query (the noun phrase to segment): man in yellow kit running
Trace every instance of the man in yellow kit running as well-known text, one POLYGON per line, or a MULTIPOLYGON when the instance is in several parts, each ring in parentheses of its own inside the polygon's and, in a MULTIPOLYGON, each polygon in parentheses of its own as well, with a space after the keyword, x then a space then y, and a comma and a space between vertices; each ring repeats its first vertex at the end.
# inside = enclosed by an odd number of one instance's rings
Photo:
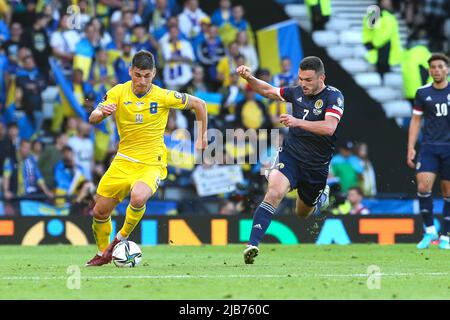
POLYGON ((114 113, 120 138, 119 146, 116 156, 100 182, 97 191, 96 201, 93 211, 94 215, 92 229, 98 248, 98 252, 91 260, 87 262, 86 266, 100 266, 111 262, 113 249, 117 243, 127 238, 141 219, 146 209, 146 202, 156 191, 160 181, 167 177, 167 153, 163 137, 170 109, 193 109, 199 122, 198 129, 198 135, 195 145, 196 149, 205 149, 207 145, 206 133, 207 123, 207 114, 205 101, 190 95, 160 88, 152 83, 156 73, 154 58, 149 51, 140 51, 134 55, 129 72, 132 80, 123 84, 119 84, 109 90, 103 100, 91 114, 88 121, 92 124, 96 124, 114 113), (111 243, 109 241, 112 228, 111 219, 111 213, 117 204, 121 202, 131 191, 130 202, 126 210, 126 218, 123 226, 111 243))

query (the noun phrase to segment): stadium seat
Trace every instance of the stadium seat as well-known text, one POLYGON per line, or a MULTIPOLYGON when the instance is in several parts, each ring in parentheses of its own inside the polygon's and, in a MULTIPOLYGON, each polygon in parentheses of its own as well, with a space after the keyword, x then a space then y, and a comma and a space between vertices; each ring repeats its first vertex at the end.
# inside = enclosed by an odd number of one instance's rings
POLYGON ((347 71, 352 74, 371 71, 373 70, 373 66, 364 60, 351 58, 352 59, 343 59, 341 62, 342 67, 347 71))
POLYGON ((370 96, 377 101, 381 103, 383 103, 391 101, 402 97, 402 92, 388 87, 376 87, 374 88, 369 88, 367 91, 370 96))
POLYGON ((338 33, 334 31, 317 31, 313 32, 312 37, 315 43, 320 46, 325 47, 338 44, 338 33))
POLYGON ((342 31, 340 34, 340 43, 344 45, 354 45, 361 44, 362 42, 362 36, 360 32, 351 30, 345 30, 347 31, 342 31))
POLYGON ((356 58, 363 58, 364 60, 366 53, 367 55, 367 49, 362 45, 357 45, 359 46, 355 46, 352 48, 353 52, 353 57, 356 58))
POLYGON ((410 117, 411 115, 411 107, 410 103, 406 100, 393 100, 395 101, 390 101, 382 104, 382 105, 387 117, 392 118, 406 117, 410 117))
POLYGON ((398 88, 402 88, 403 86, 403 78, 401 73, 397 73, 389 72, 384 75, 384 85, 386 86, 398 88))
POLYGON ((353 56, 353 48, 345 46, 337 45, 338 46, 333 46, 327 47, 327 52, 329 56, 336 60, 340 60, 350 58, 354 57, 353 56))
POLYGON ((345 20, 335 19, 331 19, 325 26, 327 30, 332 31, 336 31, 340 32, 341 31, 348 30, 350 26, 350 24, 349 22, 345 20))
POLYGON ((378 73, 374 72, 368 72, 366 73, 360 73, 355 75, 355 80, 358 84, 359 85, 365 88, 378 87, 382 85, 382 81, 381 77, 378 73))

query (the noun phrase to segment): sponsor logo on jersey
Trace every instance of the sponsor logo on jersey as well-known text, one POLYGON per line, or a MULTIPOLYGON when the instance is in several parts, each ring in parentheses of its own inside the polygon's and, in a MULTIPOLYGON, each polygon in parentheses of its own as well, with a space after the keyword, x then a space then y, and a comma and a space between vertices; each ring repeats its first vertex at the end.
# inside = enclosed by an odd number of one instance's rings
POLYGON ((432 101, 431 95, 430 97, 429 95, 426 99, 426 101, 432 101))
POLYGON ((139 101, 135 103, 137 107, 142 108, 142 107, 144 104, 144 102, 139 101))
POLYGON ((317 110, 318 109, 322 108, 323 104, 323 100, 321 99, 320 99, 316 101, 314 106, 317 110))
POLYGON ((133 103, 131 101, 127 101, 123 103, 125 104, 123 105, 127 106, 133 103))
POLYGON ((447 97, 447 99, 450 103, 450 93, 447 97))
POLYGON ((302 103, 302 97, 300 97, 296 100, 300 103, 302 103))

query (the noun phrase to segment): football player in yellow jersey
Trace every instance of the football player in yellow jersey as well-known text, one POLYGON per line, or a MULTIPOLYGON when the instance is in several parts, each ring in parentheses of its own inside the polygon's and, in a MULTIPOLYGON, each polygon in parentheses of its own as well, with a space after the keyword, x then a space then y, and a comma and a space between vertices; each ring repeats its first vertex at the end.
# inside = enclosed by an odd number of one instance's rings
POLYGON ((129 72, 132 80, 122 84, 117 85, 109 90, 103 100, 91 114, 88 121, 92 124, 96 124, 114 113, 120 140, 117 153, 109 168, 101 179, 97 191, 96 201, 93 211, 94 215, 92 229, 98 248, 97 254, 85 266, 100 266, 111 262, 113 249, 116 244, 127 238, 141 219, 145 212, 147 200, 156 192, 160 181, 167 177, 167 153, 163 137, 170 109, 191 109, 195 111, 197 121, 199 121, 197 140, 195 144, 196 149, 205 149, 207 145, 206 133, 207 123, 207 116, 206 105, 203 100, 187 94, 161 88, 151 83, 156 73, 153 55, 147 51, 140 51, 134 55, 129 72), (110 215, 116 205, 122 201, 130 192, 130 202, 126 211, 126 218, 123 226, 110 244, 109 241, 112 228, 110 215))

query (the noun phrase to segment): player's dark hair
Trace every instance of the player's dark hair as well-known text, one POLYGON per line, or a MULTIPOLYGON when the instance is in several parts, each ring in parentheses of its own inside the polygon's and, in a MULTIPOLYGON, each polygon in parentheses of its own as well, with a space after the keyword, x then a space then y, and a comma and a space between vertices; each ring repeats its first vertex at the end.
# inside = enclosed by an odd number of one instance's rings
POLYGON ((443 53, 433 53, 431 57, 428 59, 428 63, 430 66, 431 62, 438 60, 443 61, 446 63, 447 67, 450 65, 450 59, 443 53))
POLYGON ((132 61, 132 67, 135 67, 142 70, 150 70, 154 69, 155 65, 154 55, 150 52, 145 50, 141 50, 134 55, 132 61))
POLYGON ((323 63, 321 59, 315 56, 311 56, 304 58, 300 63, 300 69, 303 70, 312 70, 316 72, 317 74, 321 75, 325 73, 325 71, 323 63))

